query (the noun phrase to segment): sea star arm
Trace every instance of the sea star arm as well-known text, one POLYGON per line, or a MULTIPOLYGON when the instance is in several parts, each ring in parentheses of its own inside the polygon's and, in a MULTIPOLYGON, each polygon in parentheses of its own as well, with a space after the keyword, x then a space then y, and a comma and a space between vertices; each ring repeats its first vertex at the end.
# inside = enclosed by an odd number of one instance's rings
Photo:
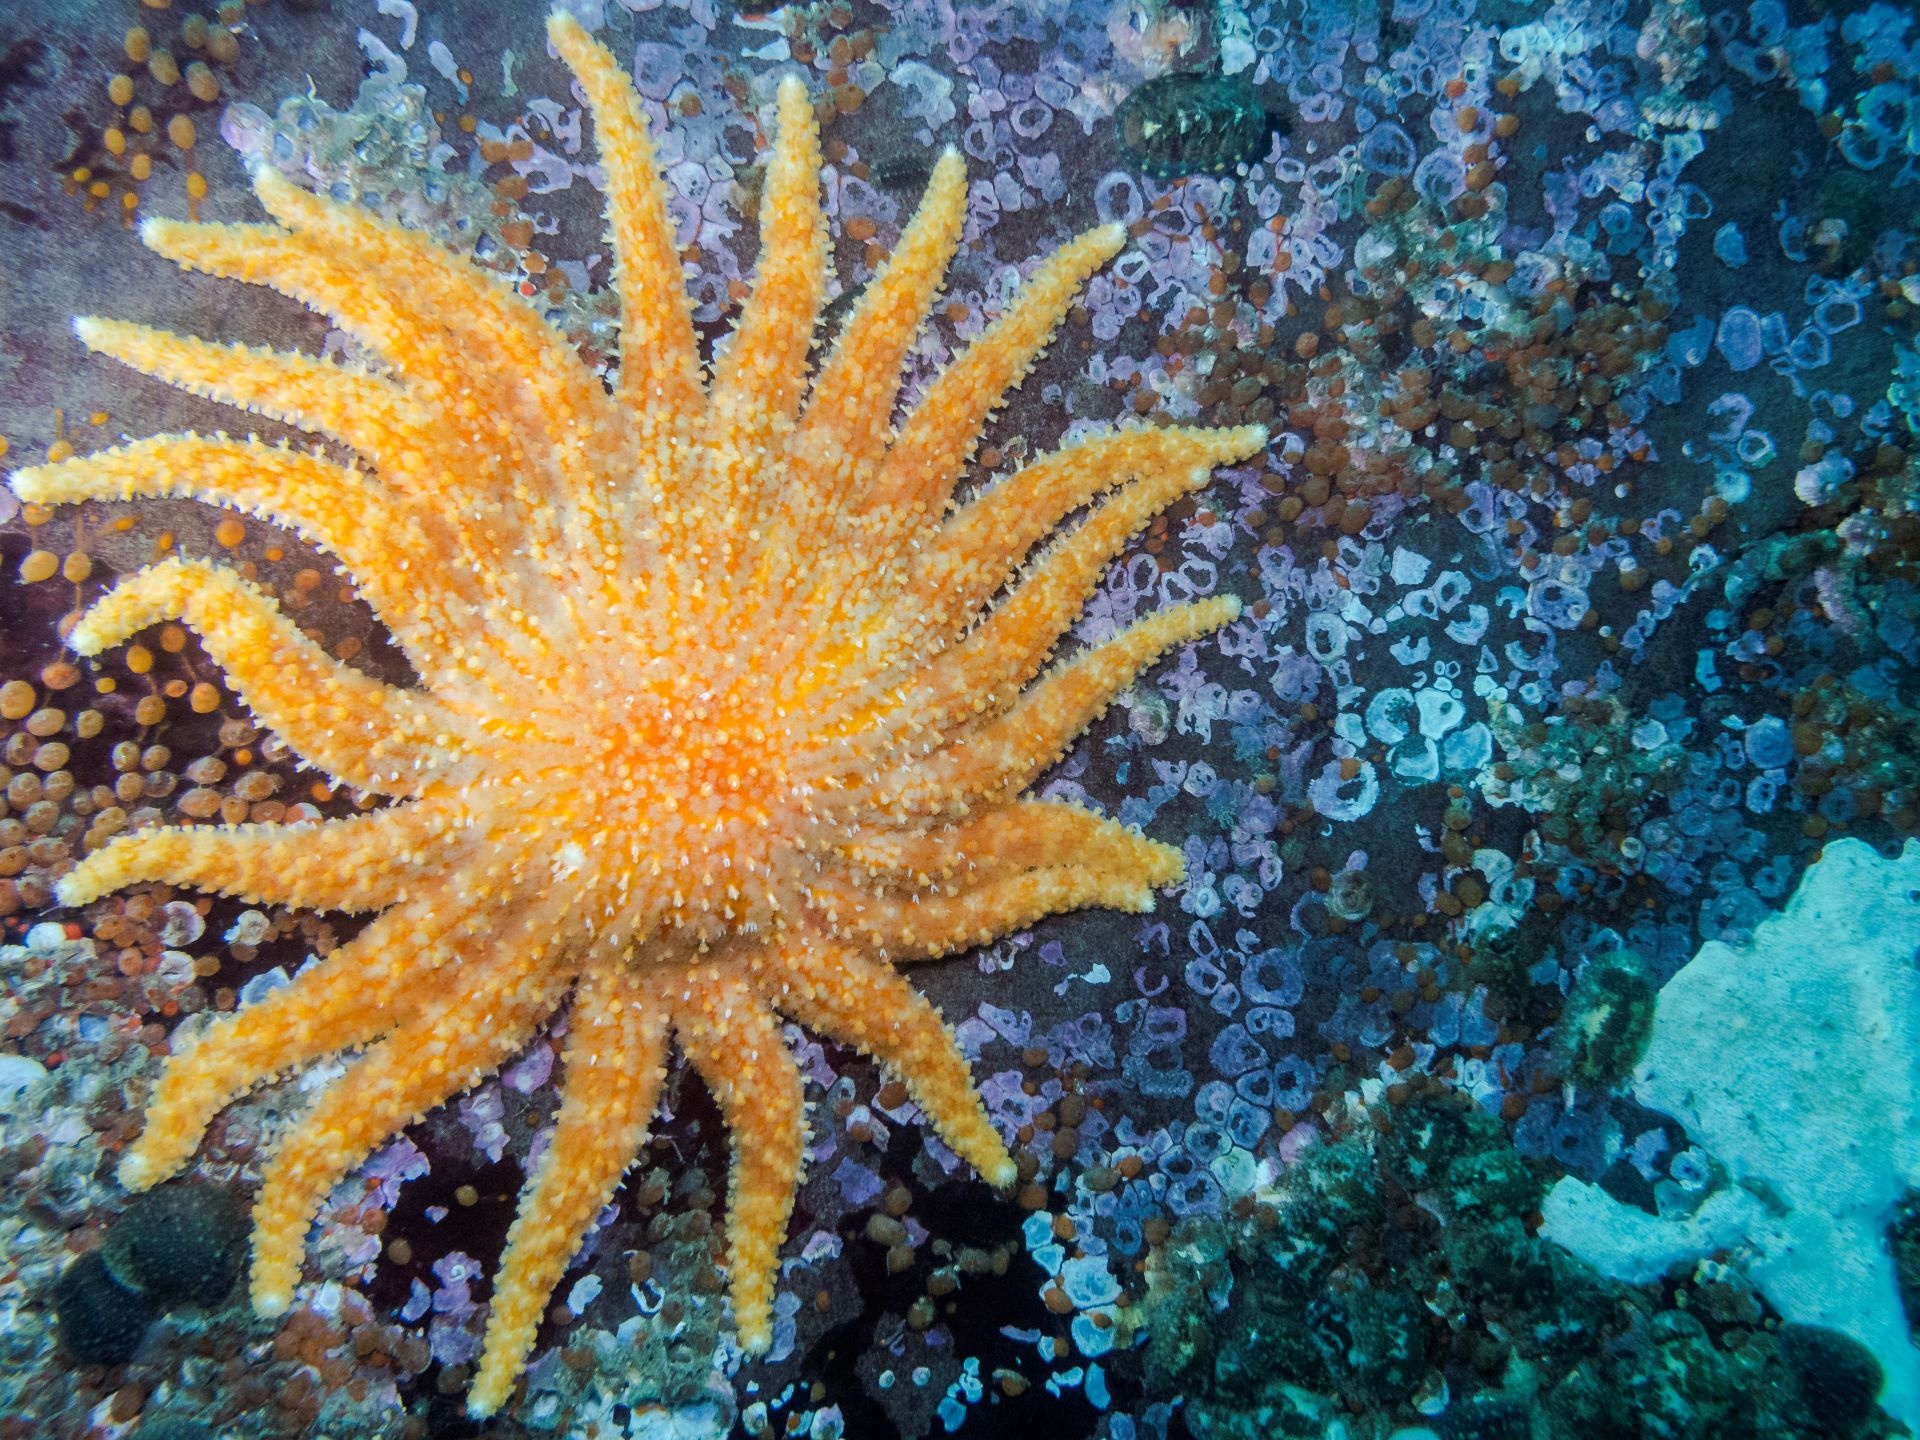
POLYGON ((123 1186, 141 1191, 172 1176, 191 1156, 212 1118, 231 1101, 275 1075, 373 1040, 451 986, 457 945, 447 937, 448 924, 425 905, 401 906, 383 913, 353 940, 300 973, 293 982, 218 1020, 169 1057, 146 1107, 144 1130, 122 1158, 117 1173, 123 1186))
POLYGON ((587 93, 606 182, 607 206, 614 253, 614 282, 621 304, 621 365, 617 394, 620 409, 636 427, 682 424, 705 411, 696 345, 675 230, 644 115, 626 70, 570 13, 556 12, 548 21, 547 36, 587 93))
POLYGON ((381 563, 390 548, 419 554, 429 549, 423 533, 394 513, 386 488, 367 473, 277 444, 189 434, 157 435, 100 452, 15 472, 10 483, 20 499, 47 504, 97 500, 121 502, 143 497, 186 498, 237 509, 291 529, 315 545, 336 555, 362 585, 362 592, 410 655, 434 653, 442 642, 442 620, 414 578, 381 563), (370 514, 383 517, 379 525, 368 524, 370 514))
POLYGON ((1061 755, 1068 744, 1103 712, 1112 697, 1167 650, 1232 621, 1240 612, 1238 599, 1222 596, 1170 608, 1140 621, 1109 641, 1057 667, 1004 714, 964 731, 951 745, 924 760, 908 764, 879 786, 880 796, 910 813, 957 813, 974 800, 1003 798, 1018 792, 1061 755))
MULTIPOLYGON (((751 293, 732 336, 716 360, 704 446, 709 482, 695 498, 712 540, 693 533, 687 541, 716 547, 709 570, 727 591, 736 590, 742 559, 760 550, 762 523, 779 496, 781 467, 767 465, 767 455, 785 452, 806 382, 807 358, 825 290, 827 270, 827 234, 820 203, 820 162, 817 127, 804 83, 790 75, 778 87, 778 129, 763 190, 760 221, 762 249, 751 293)), ((763 575, 748 583, 745 593, 766 599, 763 575)))
POLYGON ((362 345, 375 352, 407 378, 428 383, 451 365, 458 344, 411 302, 417 298, 385 286, 364 284, 347 257, 327 253, 310 239, 289 234, 274 224, 185 222, 156 217, 143 222, 139 236, 150 250, 187 270, 267 287, 325 314, 362 345))
POLYGON ((236 344, 220 344, 131 323, 82 316, 74 321, 75 333, 88 348, 177 387, 306 430, 334 437, 377 461, 392 437, 423 423, 403 390, 390 380, 363 369, 333 363, 307 355, 236 344))
POLYGON ((315 823, 158 827, 121 835, 90 855, 57 883, 61 904, 76 907, 126 885, 154 881, 234 896, 252 904, 358 912, 383 910, 401 901, 424 874, 437 868, 434 848, 446 838, 449 816, 446 808, 423 800, 392 806, 369 814, 315 823))
POLYGON ((324 1090, 311 1111, 283 1141, 265 1169, 256 1204, 251 1293, 256 1311, 265 1316, 282 1315, 290 1304, 305 1250, 308 1227, 326 1192, 387 1138, 495 1070, 520 1050, 559 1000, 572 976, 570 968, 556 963, 523 928, 491 956, 458 969, 459 983, 425 1002, 324 1090))
POLYGON ((959 873, 972 877, 1067 863, 1096 867, 1136 863, 1150 856, 1162 862, 1172 856, 1172 873, 1148 883, 1167 884, 1179 878, 1178 853, 1145 838, 1138 831, 1075 805, 1062 802, 1022 799, 952 824, 926 829, 865 832, 839 848, 842 858, 874 878, 900 878, 924 887, 959 873))
POLYGON ((750 1352, 764 1351, 771 1342, 772 1307, 779 1247, 784 1239, 801 1173, 806 1130, 801 1079, 772 1010, 734 970, 710 964, 688 970, 683 984, 662 979, 662 990, 672 994, 676 1033, 687 1059, 711 1091, 729 1131, 732 1156, 727 1220, 734 1322, 742 1347, 750 1352))
POLYGON ((598 382, 565 339, 499 281, 445 251, 429 236, 407 230, 361 211, 321 199, 266 168, 255 168, 255 191, 273 219, 286 227, 149 220, 140 232, 149 249, 187 268, 270 287, 327 313, 407 376, 449 396, 482 380, 498 394, 527 388, 552 407, 549 434, 605 421, 605 399, 598 382))
POLYGON ((77 653, 92 656, 151 624, 177 617, 198 633, 212 658, 256 715, 306 759, 348 785, 382 795, 410 796, 463 751, 452 719, 435 701, 419 692, 397 689, 335 660, 299 630, 272 599, 230 569, 178 558, 146 568, 120 582, 81 617, 68 638, 77 653))
MULTIPOLYGON (((530 421, 545 434, 555 459, 551 467, 556 490, 564 493, 570 479, 590 467, 583 461, 593 443, 611 433, 611 415, 602 386, 564 336, 500 282, 450 253, 425 233, 408 230, 356 207, 334 203, 299 187, 269 167, 255 167, 255 192, 272 217, 291 231, 353 258, 355 265, 378 276, 390 288, 410 287, 427 304, 444 312, 453 328, 471 327, 484 355, 530 394, 530 421)), ((464 348, 449 372, 441 376, 441 389, 450 389, 476 365, 473 352, 464 348)))
POLYGON ((471 1416, 486 1417, 503 1405, 530 1352, 551 1293, 644 1141, 664 1074, 669 1025, 667 1011, 641 969, 623 956, 601 957, 592 962, 578 984, 572 1004, 559 1113, 538 1170, 523 1192, 495 1281, 482 1354, 467 1403, 471 1416))
POLYGON ((987 1117, 963 1056, 934 1006, 890 967, 842 947, 801 939, 781 951, 779 963, 762 969, 756 985, 767 1002, 813 1029, 861 1049, 898 1078, 950 1148, 995 1186, 1011 1185, 1016 1175, 1014 1163, 987 1117))
POLYGON ((965 639, 922 667, 911 703, 917 720, 935 730, 945 729, 954 719, 1004 710, 1045 663, 1061 635, 1073 624, 1114 556, 1124 548, 1129 537, 1182 494, 1207 481, 1207 469, 1161 471, 1136 481, 1102 503, 1080 526, 1050 548, 1004 600, 965 639))
POLYGON ((856 513, 868 518, 870 536, 887 548, 916 533, 944 506, 991 413, 1033 367, 1087 277, 1116 254, 1125 243, 1126 230, 1116 222, 1084 233, 1051 253, 1022 288, 1010 306, 922 395, 892 445, 869 491, 860 498, 856 513))
POLYGON ((727 346, 718 359, 711 391, 710 430, 746 461, 735 484, 761 472, 758 451, 776 442, 793 420, 805 388, 808 355, 826 283, 827 234, 820 203, 820 159, 817 127, 804 83, 790 75, 779 86, 777 136, 763 192, 760 222, 762 249, 749 298, 727 346))
POLYGON ((963 230, 967 189, 964 161, 951 147, 938 160, 923 199, 882 270, 860 297, 821 369, 795 435, 785 507, 802 535, 835 513, 845 493, 861 484, 884 457, 904 356, 932 306, 963 230))
POLYGON ((951 895, 875 896, 844 882, 821 882, 811 890, 809 899, 835 934, 854 936, 896 962, 932 959, 991 942, 1000 936, 1054 914, 1081 908, 1098 907, 1145 914, 1153 909, 1153 886, 1178 881, 1183 870, 1174 851, 1172 861, 1149 854, 1114 865, 1053 865, 992 878, 951 895))
POLYGON ((1090 437, 1035 461, 964 505, 936 534, 917 564, 902 598, 902 609, 922 616, 925 634, 948 638, 971 619, 1008 581, 1023 556, 1074 510, 1126 482, 1188 476, 1187 490, 1201 487, 1214 467, 1253 455, 1267 443, 1263 426, 1224 429, 1138 427, 1090 437))
MULTIPOLYGON (((153 219, 143 224, 141 236, 150 249, 186 268, 272 288, 322 312, 382 358, 436 411, 440 423, 394 437, 381 463, 404 473, 409 500, 427 503, 446 521, 445 545, 460 550, 476 567, 475 579, 498 591, 530 552, 551 553, 560 536, 551 501, 557 482, 551 453, 529 438, 549 431, 534 414, 520 377, 498 361, 516 322, 545 326, 535 314, 486 288, 496 283, 474 274, 466 280, 481 287, 477 312, 432 284, 434 263, 427 255, 415 269, 368 283, 359 261, 309 234, 290 234, 273 225, 202 224, 153 219)), ((576 390, 590 404, 598 383, 589 374, 576 390)), ((462 588, 459 569, 448 567, 455 589, 462 588)), ((560 363, 581 366, 570 350, 560 363)))

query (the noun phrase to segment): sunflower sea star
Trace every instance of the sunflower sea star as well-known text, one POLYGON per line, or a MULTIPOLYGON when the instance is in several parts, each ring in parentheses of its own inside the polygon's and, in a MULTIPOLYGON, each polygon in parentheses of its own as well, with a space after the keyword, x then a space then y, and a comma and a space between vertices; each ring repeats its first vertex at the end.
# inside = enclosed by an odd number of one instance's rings
POLYGON ((257 716, 337 781, 397 802, 363 816, 320 823, 159 828, 114 839, 60 882, 68 906, 140 881, 199 887, 267 904, 379 913, 359 936, 268 997, 212 1024, 167 1062, 120 1178, 143 1190, 183 1168, 215 1113, 254 1085, 340 1051, 361 1052, 271 1157, 255 1207, 252 1302, 269 1316, 290 1306, 311 1221, 328 1190, 395 1132, 499 1067, 572 995, 560 1109, 507 1241, 469 1407, 484 1416, 507 1400, 554 1287, 644 1140, 672 1038, 713 1092, 732 1138, 727 1230, 733 1321, 745 1349, 769 1343, 776 1266, 803 1160, 803 1090, 777 1015, 857 1046, 900 1077, 941 1138, 997 1186, 1016 1173, 946 1026, 895 965, 954 952, 1070 907, 1142 909, 1183 871, 1177 851, 1082 809, 1019 794, 1156 656, 1237 616, 1230 597, 1166 609, 1033 681, 1126 537, 1167 504, 1266 443, 1262 430, 1126 429, 1062 449, 954 509, 949 502, 989 414, 1029 370, 1085 278, 1122 246, 1118 226, 1086 232, 1045 261, 1005 314, 932 383, 896 432, 889 421, 903 361, 963 229, 965 168, 950 149, 892 256, 807 387, 808 356, 828 277, 816 124, 803 83, 785 79, 761 212, 763 251, 749 303, 704 380, 662 184, 636 95, 612 56, 563 13, 548 34, 584 87, 599 131, 622 320, 622 364, 611 394, 530 305, 425 237, 312 195, 263 168, 253 183, 275 225, 145 224, 144 242, 187 268, 271 286, 326 313, 386 364, 376 371, 88 318, 75 323, 85 344, 163 380, 342 441, 373 468, 257 440, 170 434, 13 475, 15 493, 36 503, 183 495, 268 516, 332 551, 407 654, 422 685, 400 690, 334 661, 236 572, 196 560, 170 559, 125 578, 79 620, 70 643, 89 656, 168 616, 186 620, 257 716), (1020 575, 1024 555, 1070 513, 1095 501, 1089 516, 1020 575))

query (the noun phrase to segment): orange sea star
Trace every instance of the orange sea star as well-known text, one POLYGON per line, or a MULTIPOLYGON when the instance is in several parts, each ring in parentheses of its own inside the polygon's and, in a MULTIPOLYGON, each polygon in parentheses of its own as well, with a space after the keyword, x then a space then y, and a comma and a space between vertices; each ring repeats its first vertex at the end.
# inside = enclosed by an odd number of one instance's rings
POLYGON ((816 128, 803 84, 786 79, 762 205, 762 254, 750 302, 704 381, 664 193, 636 95, 614 59, 570 17, 555 15, 548 35, 583 83, 599 130, 623 329, 621 372, 611 395, 535 309, 428 238, 309 194, 263 167, 253 183, 275 225, 145 224, 145 243, 186 267, 272 286, 323 311, 385 363, 377 371, 87 318, 75 326, 85 344, 164 380, 345 442, 372 470, 252 439, 167 435, 14 475, 16 493, 37 503, 184 495, 268 515, 334 552, 410 659, 422 685, 399 690, 334 661, 238 573, 176 558, 133 573, 81 617, 70 643, 89 656, 166 617, 185 619, 258 717, 339 782, 395 799, 390 808, 327 823, 159 828, 117 838, 61 880, 68 906, 143 880, 199 887, 267 904, 379 913, 361 934, 276 992, 209 1026, 167 1062, 120 1178, 139 1190, 181 1170, 218 1110, 259 1082, 344 1050, 362 1052, 272 1155, 254 1211, 253 1303, 268 1315, 291 1304, 310 1223, 327 1191, 396 1131, 500 1067, 572 993, 560 1112, 507 1240, 469 1406, 497 1410, 524 1364, 552 1289, 643 1142, 673 1038, 712 1091, 732 1136, 728 1229, 733 1323, 748 1350, 768 1344, 777 1258, 803 1161, 803 1092, 777 1014, 859 1047, 897 1075, 945 1141, 996 1185, 1015 1175, 949 1031, 894 964, 960 950, 1072 906, 1142 909, 1183 870, 1178 852, 1082 809, 1019 795, 1155 656, 1236 616, 1230 597, 1174 607, 1034 679, 1126 537, 1167 504, 1265 443, 1262 430, 1127 429, 1064 448, 956 508, 948 504, 988 415, 1031 366, 1082 283, 1125 239, 1114 225, 1081 235, 1045 261, 1006 313, 932 383, 896 433, 889 422, 901 367, 962 231, 966 177, 955 151, 940 158, 924 202, 807 389, 808 356, 828 277, 816 128), (1092 513, 1019 577, 1026 551, 1088 502, 1092 513))

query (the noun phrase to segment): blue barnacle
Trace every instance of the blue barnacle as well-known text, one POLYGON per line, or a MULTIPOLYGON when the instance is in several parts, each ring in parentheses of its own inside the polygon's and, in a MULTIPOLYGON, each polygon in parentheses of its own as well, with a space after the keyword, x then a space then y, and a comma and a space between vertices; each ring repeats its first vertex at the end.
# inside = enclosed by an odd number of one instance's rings
POLYGON ((1133 91, 1115 112, 1121 145, 1138 166, 1149 175, 1169 179, 1195 174, 1222 174, 1264 158, 1271 137, 1281 125, 1246 78, 1219 74, 1173 73, 1153 79, 1133 91))
POLYGON ((1223 1027, 1210 1048, 1209 1059, 1215 1071, 1230 1078, 1240 1075, 1268 1063, 1268 1056, 1262 1047, 1247 1032, 1244 1026, 1237 1022, 1223 1027))
POLYGON ((1272 1097, 1275 1107, 1297 1112, 1306 1109, 1317 1086, 1318 1077, 1311 1063, 1299 1056, 1285 1056, 1275 1064, 1273 1071, 1274 1088, 1272 1097))
POLYGON ((1724 224, 1716 231, 1713 242, 1713 251, 1717 258, 1730 267, 1736 268, 1746 265, 1749 257, 1744 236, 1736 223, 1729 222, 1724 224))

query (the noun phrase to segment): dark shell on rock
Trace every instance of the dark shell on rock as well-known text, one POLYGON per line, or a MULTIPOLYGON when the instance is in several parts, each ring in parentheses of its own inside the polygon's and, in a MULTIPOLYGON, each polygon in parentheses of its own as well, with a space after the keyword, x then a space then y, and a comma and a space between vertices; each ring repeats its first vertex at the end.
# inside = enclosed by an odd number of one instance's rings
POLYGON ((1278 117, 1268 110, 1251 84, 1242 76, 1178 73, 1161 76, 1135 89, 1117 109, 1116 118, 1121 145, 1141 170, 1160 179, 1196 174, 1222 174, 1264 158, 1273 133, 1280 128, 1278 117))
POLYGON ((138 1196, 108 1230, 99 1253, 117 1283, 167 1309, 182 1302, 207 1307, 216 1306, 231 1288, 244 1260, 248 1221, 246 1208, 221 1187, 176 1182, 138 1196))
POLYGON ((156 1315, 153 1303, 146 1297, 117 1283, 97 1249, 71 1262, 56 1281, 51 1298, 65 1352, 82 1364, 117 1365, 127 1362, 138 1349, 156 1315))

